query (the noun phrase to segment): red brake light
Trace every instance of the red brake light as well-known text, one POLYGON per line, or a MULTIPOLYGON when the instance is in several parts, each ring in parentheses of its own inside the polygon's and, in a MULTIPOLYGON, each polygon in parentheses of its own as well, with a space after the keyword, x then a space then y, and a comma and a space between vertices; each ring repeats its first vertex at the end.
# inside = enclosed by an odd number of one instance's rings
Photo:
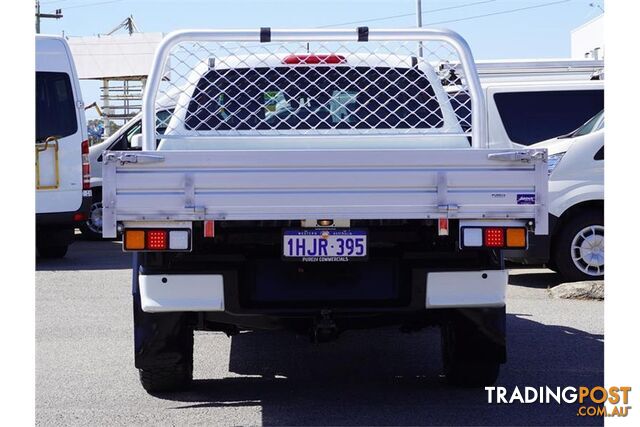
POLYGON ((87 139, 81 143, 82 163, 82 176, 83 190, 91 190, 90 181, 91 176, 90 172, 89 151, 89 143, 87 139))
POLYGON ((284 58, 282 62, 285 64, 340 64, 347 62, 344 56, 340 55, 330 54, 304 54, 300 55, 289 55, 284 58))
POLYGON ((146 233, 146 249, 151 250, 162 250, 167 249, 167 242, 168 244, 167 234, 168 234, 166 230, 148 230, 146 233))
POLYGON ((503 228, 490 227, 492 228, 484 228, 484 245, 487 247, 504 247, 504 232, 503 228))

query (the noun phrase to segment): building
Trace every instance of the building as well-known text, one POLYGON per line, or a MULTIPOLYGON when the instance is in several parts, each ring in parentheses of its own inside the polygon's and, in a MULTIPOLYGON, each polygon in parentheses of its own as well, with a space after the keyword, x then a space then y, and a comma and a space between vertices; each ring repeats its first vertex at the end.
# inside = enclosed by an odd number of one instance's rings
POLYGON ((104 122, 105 137, 109 136, 112 122, 120 126, 137 114, 141 108, 143 90, 156 48, 163 37, 163 33, 133 33, 124 35, 107 35, 84 37, 69 37, 68 42, 73 55, 79 78, 89 80, 97 80, 102 83, 100 95, 100 101, 101 117, 104 122))
POLYGON ((602 14, 571 31, 571 56, 575 59, 582 59, 586 58, 604 60, 604 14, 602 14))

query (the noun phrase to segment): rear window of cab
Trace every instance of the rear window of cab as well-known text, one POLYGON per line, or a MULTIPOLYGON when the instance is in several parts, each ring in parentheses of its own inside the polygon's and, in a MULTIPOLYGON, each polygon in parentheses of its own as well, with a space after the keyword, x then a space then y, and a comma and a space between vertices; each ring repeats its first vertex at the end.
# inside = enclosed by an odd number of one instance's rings
POLYGON ((408 129, 438 128, 443 126, 443 118, 439 103, 426 75, 417 69, 380 67, 312 66, 230 69, 222 70, 210 70, 200 79, 188 106, 185 122, 186 129, 199 131, 216 130, 237 130, 268 129, 287 130, 310 129, 408 129))

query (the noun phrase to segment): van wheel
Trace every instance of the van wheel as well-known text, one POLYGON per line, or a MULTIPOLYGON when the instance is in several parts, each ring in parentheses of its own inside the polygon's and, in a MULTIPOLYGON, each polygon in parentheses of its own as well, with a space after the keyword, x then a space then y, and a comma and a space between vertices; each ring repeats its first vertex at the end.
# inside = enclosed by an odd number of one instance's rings
POLYGON ((90 207, 88 218, 85 222, 81 224, 79 227, 84 237, 91 240, 102 240, 102 197, 100 188, 93 189, 92 203, 90 207))
POLYGON ((38 246, 37 249, 40 257, 45 258, 63 258, 66 254, 68 249, 68 245, 57 245, 55 246, 38 246))
POLYGON ((492 357, 491 353, 482 355, 483 340, 489 340, 462 324, 452 322, 441 326, 442 342, 442 352, 444 376, 447 383, 454 386, 471 388, 489 386, 495 383, 499 374, 501 362, 498 357, 492 357), (474 353, 473 347, 479 352, 474 353))
POLYGON ((566 281, 600 280, 604 278, 604 222, 603 213, 594 210, 577 215, 564 225, 558 236, 554 249, 554 258, 559 272, 566 281))

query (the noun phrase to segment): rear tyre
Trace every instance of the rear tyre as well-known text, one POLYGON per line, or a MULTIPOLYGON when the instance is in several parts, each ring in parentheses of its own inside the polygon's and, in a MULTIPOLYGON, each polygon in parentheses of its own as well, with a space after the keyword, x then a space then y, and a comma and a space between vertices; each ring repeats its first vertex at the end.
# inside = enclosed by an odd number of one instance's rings
POLYGON ((149 393, 170 392, 186 390, 190 385, 192 381, 192 373, 193 369, 192 365, 184 364, 178 364, 172 366, 156 368, 143 369, 139 369, 140 382, 145 390, 149 393))
POLYGON ((444 376, 447 383, 454 386, 472 388, 489 386, 495 383, 498 378, 502 361, 499 351, 493 349, 494 343, 474 327, 469 324, 465 324, 461 322, 450 322, 441 326, 442 342, 442 352, 444 376))
POLYGON ((134 283, 133 301, 135 357, 135 365, 138 369, 141 385, 149 393, 170 392, 186 390, 191 385, 193 376, 193 359, 194 331, 188 320, 187 313, 147 313, 142 311, 139 290, 137 281, 139 268, 137 258, 134 254, 134 267, 133 271, 134 283))
POLYGON ((139 369, 140 382, 143 387, 148 393, 169 392, 182 391, 188 389, 192 382, 193 376, 193 330, 187 329, 173 337, 180 341, 181 345, 178 349, 166 354, 158 353, 154 356, 154 361, 157 366, 150 366, 139 369))
POLYGON ((38 246, 37 249, 40 257, 53 259, 56 258, 61 258, 65 256, 68 250, 68 245, 56 245, 52 246, 38 246))
POLYGON ((578 215, 572 218, 564 225, 559 233, 554 246, 554 260, 558 270, 565 280, 570 281, 599 280, 604 279, 604 217, 602 212, 591 210, 578 215))

